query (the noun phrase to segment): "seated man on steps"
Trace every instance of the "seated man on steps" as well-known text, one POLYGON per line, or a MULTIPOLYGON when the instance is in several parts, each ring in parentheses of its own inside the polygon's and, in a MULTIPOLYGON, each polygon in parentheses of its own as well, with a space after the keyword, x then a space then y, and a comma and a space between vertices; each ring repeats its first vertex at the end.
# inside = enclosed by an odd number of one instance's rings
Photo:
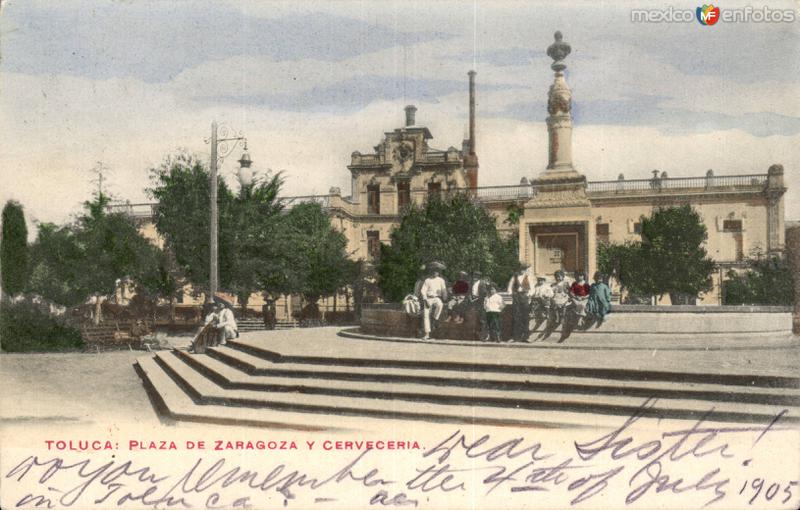
POLYGON ((218 312, 218 321, 216 327, 219 331, 219 344, 225 345, 229 339, 238 338, 239 335, 238 328, 233 312, 230 308, 222 304, 218 304, 221 308, 218 312))

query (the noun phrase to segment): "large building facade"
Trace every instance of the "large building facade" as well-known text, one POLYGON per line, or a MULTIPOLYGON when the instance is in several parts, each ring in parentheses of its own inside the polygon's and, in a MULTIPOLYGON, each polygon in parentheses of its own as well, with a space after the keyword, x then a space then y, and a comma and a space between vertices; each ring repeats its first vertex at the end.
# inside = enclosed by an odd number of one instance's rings
MULTIPOLYGON (((775 253, 783 251, 785 238, 783 167, 776 164, 755 170, 751 175, 717 175, 711 169, 697 177, 671 178, 664 173, 642 171, 642 178, 629 179, 621 174, 614 181, 591 181, 572 163, 572 96, 564 75, 569 47, 558 32, 547 53, 553 60, 554 80, 548 94, 546 123, 549 136, 549 160, 538 175, 520 176, 519 184, 500 186, 479 186, 479 168, 475 134, 475 72, 469 71, 469 137, 459 147, 434 148, 432 132, 416 122, 417 107, 407 105, 404 125, 386 133, 370 153, 353 151, 348 169, 351 177, 351 192, 345 196, 339 188, 331 188, 328 195, 285 198, 287 207, 305 200, 319 201, 330 214, 333 225, 347 236, 350 256, 370 262, 379 254, 380 244, 389 242, 392 228, 398 224, 404 209, 411 204, 421 205, 430 198, 458 192, 469 193, 493 214, 501 231, 519 236, 520 260, 529 264, 535 273, 551 275, 557 270, 594 272, 597 267, 596 253, 599 243, 620 243, 640 239, 641 218, 649 215, 657 208, 689 204, 699 213, 708 230, 707 251, 720 268, 714 279, 714 289, 697 300, 703 304, 721 304, 721 282, 728 269, 742 267, 743 260, 754 252, 775 253), (522 213, 516 226, 506 221, 511 209, 522 213)), ((301 306, 289 297, 278 302, 278 313, 289 316, 301 306)), ((322 310, 351 306, 346 296, 324 299, 322 310)), ((129 211, 146 219, 152 210, 149 205, 129 211)), ((261 300, 255 295, 250 305, 260 306, 261 300)))

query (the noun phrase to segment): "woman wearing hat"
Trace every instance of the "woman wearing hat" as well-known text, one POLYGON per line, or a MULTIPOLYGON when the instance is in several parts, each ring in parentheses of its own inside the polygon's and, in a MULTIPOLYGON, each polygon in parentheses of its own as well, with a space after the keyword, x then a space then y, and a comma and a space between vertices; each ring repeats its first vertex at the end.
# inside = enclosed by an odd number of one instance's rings
POLYGON ((586 316, 586 307, 590 291, 590 287, 588 283, 586 283, 586 275, 582 272, 578 272, 576 275, 576 280, 570 288, 570 293, 571 301, 573 305, 575 313, 579 319, 578 327, 582 326, 586 316))
POLYGON ((563 320, 565 308, 570 300, 570 284, 566 279, 564 271, 559 270, 554 273, 555 281, 552 285, 553 295, 553 303, 554 307, 556 324, 559 324, 563 320))
POLYGON ((452 298, 449 304, 451 315, 455 323, 463 323, 466 311, 467 301, 467 297, 470 291, 470 286, 468 280, 467 272, 461 271, 458 274, 458 278, 452 287, 452 298))

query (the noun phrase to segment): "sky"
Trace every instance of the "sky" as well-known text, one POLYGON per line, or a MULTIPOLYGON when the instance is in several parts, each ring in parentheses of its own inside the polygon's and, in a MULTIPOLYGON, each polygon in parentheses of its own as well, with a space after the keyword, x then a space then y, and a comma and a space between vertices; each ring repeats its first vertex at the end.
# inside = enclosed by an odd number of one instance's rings
MULTIPOLYGON (((21 201, 30 222, 68 222, 97 187, 92 170, 100 162, 105 168, 105 190, 121 201, 146 202, 150 171, 176 150, 186 150, 208 160, 211 122, 215 119, 246 135, 257 172, 284 171, 286 195, 325 194, 333 185, 348 191, 350 178, 347 168, 352 151, 370 152, 386 131, 403 125, 403 105, 417 105, 417 123, 431 129, 434 148, 460 147, 468 121, 467 71, 477 70, 477 146, 480 163, 480 185, 514 184, 542 173, 547 163, 546 96, 553 77, 546 51, 558 29, 572 48, 565 77, 573 92, 573 160, 590 181, 649 177, 655 168, 671 177, 738 174, 763 174, 774 162, 785 165, 787 220, 800 220, 800 14, 794 23, 726 23, 704 26, 697 21, 649 23, 632 22, 631 8, 696 10, 698 3, 590 2, 353 1, 349 2, 289 1, 5 0, 0 13, 0 198, 21 201)), ((221 172, 235 188, 236 150, 222 163, 221 172)), ((755 9, 798 9, 797 2, 748 2, 755 9)), ((721 9, 741 8, 749 4, 725 2, 721 9)))

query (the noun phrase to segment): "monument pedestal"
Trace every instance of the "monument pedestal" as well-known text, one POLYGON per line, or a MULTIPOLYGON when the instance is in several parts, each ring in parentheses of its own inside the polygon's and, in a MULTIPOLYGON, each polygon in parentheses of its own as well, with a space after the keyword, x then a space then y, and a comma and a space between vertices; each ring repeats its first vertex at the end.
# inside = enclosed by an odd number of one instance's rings
POLYGON ((590 279, 596 268, 596 239, 591 206, 586 194, 586 178, 573 170, 567 175, 550 175, 548 170, 541 178, 534 180, 535 196, 524 205, 524 214, 520 222, 520 259, 528 263, 536 275, 546 275, 552 277, 556 270, 562 270, 574 276, 575 272, 583 271, 590 279))

